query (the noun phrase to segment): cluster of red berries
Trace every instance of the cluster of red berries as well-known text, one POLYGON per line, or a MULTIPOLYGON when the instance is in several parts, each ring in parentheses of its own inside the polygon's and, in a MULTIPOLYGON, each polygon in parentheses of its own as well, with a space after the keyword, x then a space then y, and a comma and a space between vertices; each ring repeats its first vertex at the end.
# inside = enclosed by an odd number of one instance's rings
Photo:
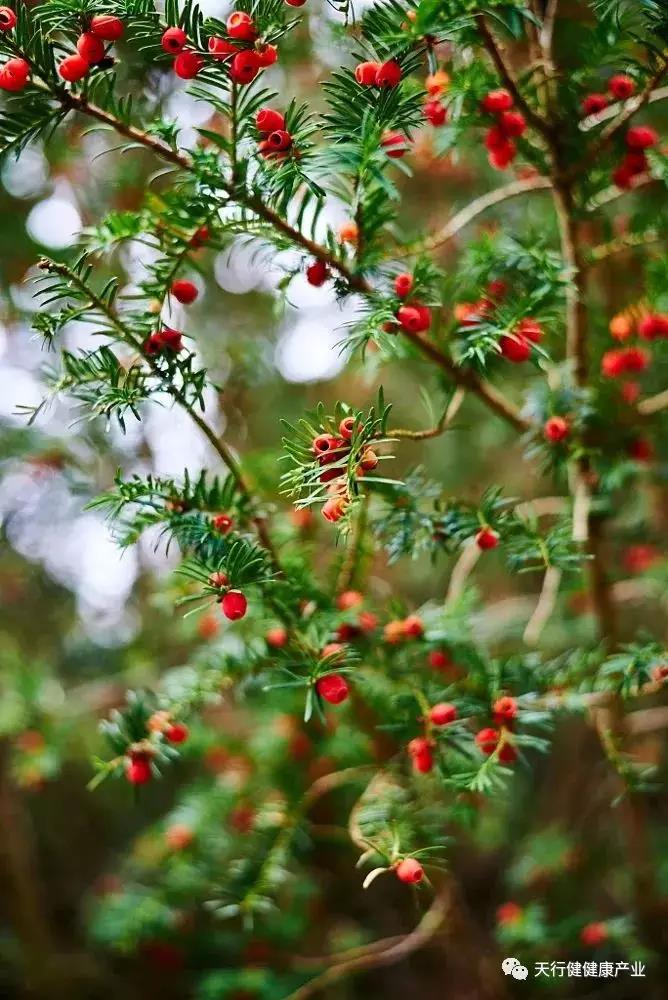
POLYGON ((382 63, 371 61, 359 63, 356 67, 354 72, 355 78, 360 85, 366 87, 392 88, 398 86, 402 78, 402 71, 398 61, 390 60, 382 63))
POLYGON ((165 328, 150 335, 147 340, 144 348, 147 355, 153 357, 153 356, 169 354, 178 354, 184 347, 182 340, 182 333, 173 329, 165 327, 165 328))
MULTIPOLYGON (((608 82, 608 91, 613 100, 625 100, 632 96, 636 88, 635 80, 625 74, 615 74, 608 82)), ((593 93, 586 96, 581 103, 582 110, 585 115, 595 115, 606 109, 611 101, 607 93, 593 93)))
MULTIPOLYGON (((130 784, 141 785, 148 783, 153 778, 152 759, 155 752, 153 747, 147 741, 136 745, 129 749, 125 756, 125 775, 130 784)), ((154 713, 148 721, 149 732, 162 734, 163 738, 174 745, 180 745, 188 739, 189 733, 188 727, 183 723, 173 720, 169 712, 159 711, 154 713)))
POLYGON ((262 137, 258 144, 258 149, 262 156, 277 159, 285 159, 290 153, 293 143, 292 137, 285 127, 285 118, 281 113, 273 109, 265 107, 258 110, 255 119, 257 129, 262 137))
POLYGON ((484 140, 488 153, 488 159, 491 166, 499 170, 505 170, 516 157, 517 149, 514 139, 522 136, 526 130, 526 120, 520 112, 512 110, 514 103, 511 93, 503 88, 489 92, 483 99, 480 105, 483 111, 494 116, 497 123, 486 131, 484 140))
POLYGON ((475 302, 461 302, 456 304, 454 308, 454 316, 461 327, 476 326, 487 316, 493 314, 498 304, 504 300, 508 291, 507 283, 502 279, 494 279, 488 283, 485 295, 475 302))
POLYGON ((499 344, 501 355, 513 363, 525 363, 530 358, 534 344, 538 344, 542 340, 543 334, 542 326, 534 319, 526 317, 519 322, 512 332, 501 337, 499 344))
POLYGON ((449 75, 445 71, 439 70, 427 77, 425 85, 427 91, 428 97, 424 104, 424 113, 425 117, 433 127, 442 127, 447 121, 447 109, 440 99, 447 88, 450 81, 449 75))
POLYGON ((518 708, 516 699, 509 696, 503 696, 496 700, 492 708, 493 721, 499 728, 485 727, 476 734, 475 739, 476 744, 485 756, 490 756, 498 749, 498 760, 503 763, 513 763, 517 757, 517 751, 508 738, 508 731, 512 729, 517 713, 518 708))
MULTIPOLYGON (((326 433, 318 435, 312 442, 312 450, 319 466, 329 466, 350 453, 350 441, 353 435, 355 422, 353 417, 347 417, 342 420, 339 426, 339 437, 326 433)), ((324 468, 319 477, 321 482, 329 482, 328 492, 329 496, 322 509, 322 517, 334 524, 344 516, 349 504, 345 480, 346 470, 337 464, 337 467, 324 468)), ((360 456, 356 469, 356 475, 361 476, 377 467, 379 459, 373 449, 365 447, 360 456)))
POLYGON ((646 154, 646 150, 658 144, 658 134, 654 129, 648 126, 633 126, 628 131, 625 138, 627 151, 621 163, 613 172, 612 178, 616 186, 621 189, 628 189, 632 187, 635 178, 648 172, 649 167, 646 154))
MULTIPOLYGON (((368 634, 376 630, 378 623, 378 618, 374 613, 367 610, 360 610, 356 615, 355 622, 345 621, 337 626, 336 633, 337 639, 341 642, 347 642, 353 640, 362 634, 368 634)), ((349 590, 341 593, 336 600, 337 607, 340 611, 347 612, 355 610, 364 603, 364 596, 358 591, 349 590)))
MULTIPOLYGON (((278 51, 275 45, 261 43, 258 39, 258 32, 251 16, 243 11, 235 11, 226 19, 227 38, 211 37, 208 41, 208 52, 213 59, 221 61, 230 59, 230 76, 233 81, 242 85, 250 83, 257 75, 260 70, 275 63, 278 57, 278 51)), ((183 79, 194 79, 205 65, 205 56, 191 48, 186 48, 188 40, 185 31, 179 27, 170 27, 162 34, 161 45, 165 51, 175 56, 173 67, 176 75, 183 79)))
POLYGON ((628 374, 636 374, 645 370, 650 362, 650 353, 639 346, 629 346, 622 348, 612 349, 603 355, 601 363, 601 372, 604 377, 611 378, 618 378, 628 374))
MULTIPOLYGON (((117 16, 101 14, 95 16, 91 19, 87 30, 80 35, 76 44, 77 52, 65 57, 58 65, 58 71, 61 78, 68 82, 77 82, 87 75, 93 65, 102 63, 108 54, 105 42, 115 42, 122 36, 124 29, 123 23, 117 16)), ((27 84, 30 76, 30 65, 25 59, 17 57, 7 61, 0 70, 0 89, 12 92, 22 91, 27 84)), ((17 20, 15 12, 7 7, 1 7, 0 12, 0 31, 10 31, 15 27, 17 20)))
POLYGON ((425 332, 430 328, 432 320, 431 308, 415 300, 408 302, 403 301, 410 295, 414 285, 414 277, 409 273, 401 273, 394 279, 394 290, 398 299, 402 300, 402 304, 398 305, 395 312, 396 320, 384 324, 383 329, 385 333, 396 333, 400 328, 409 333, 418 334, 425 332))
POLYGON ((209 578, 209 585, 220 592, 217 600, 225 617, 232 621, 238 620, 244 617, 246 613, 248 605, 247 599, 241 590, 229 588, 229 580, 226 574, 222 572, 214 572, 209 578))
POLYGON ((424 634, 424 626, 422 621, 418 615, 410 615, 403 619, 395 619, 387 623, 384 628, 384 641, 391 645, 396 645, 405 641, 422 638, 424 634))

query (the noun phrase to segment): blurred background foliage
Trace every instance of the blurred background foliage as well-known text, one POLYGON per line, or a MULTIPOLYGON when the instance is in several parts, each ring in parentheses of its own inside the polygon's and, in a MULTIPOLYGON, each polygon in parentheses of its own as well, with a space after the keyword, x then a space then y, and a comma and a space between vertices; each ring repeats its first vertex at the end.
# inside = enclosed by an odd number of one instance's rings
MULTIPOLYGON (((6 997, 195 997, 199 1000, 280 1000, 320 966, 306 958, 410 930, 418 918, 402 887, 381 879, 374 892, 363 893, 335 803, 355 799, 343 788, 317 806, 315 839, 296 842, 304 865, 297 879, 288 879, 275 838, 287 797, 330 770, 365 763, 370 748, 349 714, 327 727, 303 727, 292 695, 272 691, 268 706, 249 688, 205 713, 177 766, 137 801, 123 782, 107 782, 93 795, 86 790, 91 756, 102 751, 96 723, 123 700, 126 687, 151 688, 169 672, 173 684, 189 682, 179 667, 233 640, 214 614, 185 618, 174 606, 173 560, 149 538, 121 555, 102 516, 82 509, 91 496, 110 487, 116 468, 173 475, 215 466, 215 457, 177 411, 152 407, 141 424, 129 421, 127 434, 84 421, 60 400, 29 429, 15 407, 38 402, 44 353, 30 329, 36 262, 42 252, 65 259, 81 227, 93 226, 107 209, 137 208, 156 164, 141 150, 120 157, 109 151, 110 139, 72 120, 46 148, 37 142, 3 167, 0 190, 0 512, 3 542, 0 560, 0 990, 6 997), (207 902, 240 873, 221 870, 221 861, 248 837, 266 840, 271 877, 287 880, 280 911, 251 929, 220 920, 207 902)), ((397 966, 342 983, 326 994, 334 998, 476 997, 474 969, 481 953, 514 953, 546 960, 590 956, 579 937, 584 923, 607 920, 607 956, 641 960, 645 953, 618 902, 630 893, 609 804, 611 780, 595 738, 577 719, 559 730, 551 758, 518 777, 502 810, 475 798, 461 806, 459 839, 450 859, 462 882, 458 931, 397 966), (510 899, 519 909, 496 913, 510 899)), ((356 307, 295 278, 286 301, 277 291, 277 272, 239 243, 230 248, 198 251, 202 293, 188 314, 188 325, 222 393, 208 402, 227 441, 242 452, 254 477, 271 496, 283 536, 308 546, 321 579, 332 579, 341 556, 326 525, 295 518, 276 491, 280 416, 292 421, 322 400, 330 410, 338 398, 366 408, 379 380, 373 364, 347 363, 337 347, 356 307)), ((542 496, 548 487, 529 472, 516 436, 469 397, 448 434, 398 451, 398 473, 423 463, 427 475, 462 497, 478 498, 485 483, 500 481, 508 496, 542 496)), ((482 147, 458 149, 455 136, 423 129, 410 156, 413 178, 402 178, 401 233, 438 228, 456 209, 497 182, 482 147)), ((624 608, 634 626, 665 634, 666 565, 660 548, 668 521, 665 475, 668 439, 657 441, 658 482, 627 511, 627 546, 615 553, 620 577, 642 582, 650 600, 624 608), (652 536, 636 537, 650 504, 652 536)), ((302 25, 287 41, 269 79, 277 90, 320 104, 319 83, 344 57, 331 7, 309 0, 302 25)), ((594 291, 595 351, 607 349, 609 317, 643 297, 650 281, 665 294, 666 262, 658 249, 647 262, 631 252, 599 267, 594 291)), ((407 365, 400 353, 383 361, 382 380, 395 424, 419 429, 434 422, 422 392, 445 399, 441 378, 420 361, 407 365)), ((492 553, 475 582, 494 609, 486 618, 487 637, 514 643, 534 602, 534 581, 505 573, 492 553)), ((466 239, 488 240, 520 229, 543 241, 555 236, 547 194, 537 193, 505 205, 444 250, 439 264, 452 269, 466 239)), ((380 606, 398 589, 408 609, 445 590, 453 561, 444 555, 427 574, 424 560, 372 564, 368 587, 380 606)), ((185 129, 217 125, 210 108, 188 96, 170 72, 143 67, 164 108, 185 129)), ((554 653, 595 635, 576 574, 563 597, 567 611, 546 628, 545 644, 554 653)), ((567 996, 653 997, 646 980, 625 979, 623 990, 598 981, 534 984, 535 991, 567 996)), ((558 35, 561 62, 592 62, 580 43, 585 4, 564 0, 558 35)), ((667 800, 652 792, 658 885, 668 892, 667 800)), ((136 283, 146 262, 140 243, 118 252, 113 268, 127 284, 136 283)), ((664 212, 663 191, 628 198, 626 222, 664 212)), ((663 763, 663 733, 642 736, 637 750, 648 763, 663 763)), ((68 349, 91 345, 86 325, 73 323, 65 336, 68 349)), ((478 287, 459 273, 453 301, 474 300, 478 287)), ((203 0, 205 14, 226 16, 226 0, 203 0)), ((595 238, 603 243, 621 223, 611 215, 595 238)), ((342 204, 331 208, 333 225, 347 218, 342 204)), ((558 319, 549 330, 555 341, 562 335, 558 319)))

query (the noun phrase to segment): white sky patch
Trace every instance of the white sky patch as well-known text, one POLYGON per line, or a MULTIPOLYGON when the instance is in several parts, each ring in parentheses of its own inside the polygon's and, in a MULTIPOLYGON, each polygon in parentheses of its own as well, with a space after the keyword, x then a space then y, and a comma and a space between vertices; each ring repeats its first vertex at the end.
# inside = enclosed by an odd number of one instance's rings
POLYGON ((345 359, 336 345, 342 338, 342 333, 327 325, 326 319, 331 319, 331 313, 326 317, 314 311, 311 315, 301 318, 294 326, 283 333, 276 347, 275 362, 281 374, 288 382, 305 383, 327 380, 336 376, 344 367, 345 359))

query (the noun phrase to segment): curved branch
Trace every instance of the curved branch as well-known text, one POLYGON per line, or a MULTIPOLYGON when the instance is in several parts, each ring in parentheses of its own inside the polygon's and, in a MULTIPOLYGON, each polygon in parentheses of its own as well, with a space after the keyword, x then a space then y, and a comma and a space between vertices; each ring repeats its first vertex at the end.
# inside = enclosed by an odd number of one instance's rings
POLYGON ((318 994, 328 987, 361 971, 395 964, 426 945, 434 938, 445 922, 452 905, 449 891, 441 891, 414 930, 399 940, 390 939, 386 948, 381 947, 380 942, 362 949, 351 957, 335 964, 288 996, 285 1000, 305 1000, 318 994))
POLYGON ((480 215, 496 205, 529 192, 550 189, 552 185, 550 179, 539 175, 539 177, 513 181, 479 197, 457 213, 437 232, 423 242, 403 249, 398 253, 393 253, 392 258, 401 258, 424 251, 431 251, 445 244, 455 237, 459 232, 480 215))

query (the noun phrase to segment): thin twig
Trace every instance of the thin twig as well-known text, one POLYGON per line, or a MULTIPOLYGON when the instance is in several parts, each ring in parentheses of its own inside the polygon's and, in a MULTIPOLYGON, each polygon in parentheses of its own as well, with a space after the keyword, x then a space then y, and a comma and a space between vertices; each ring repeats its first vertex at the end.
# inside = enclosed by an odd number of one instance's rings
POLYGON ((551 189, 551 180, 546 177, 540 176, 521 180, 516 180, 483 195, 477 198, 456 214, 438 231, 421 242, 391 253, 392 258, 402 258, 417 253, 433 250, 445 244, 452 239, 463 229, 484 212, 498 204, 530 192, 551 189))
POLYGON ((452 603, 461 596, 468 578, 475 566, 481 554, 481 550, 473 538, 463 546, 461 553, 453 569, 450 579, 445 601, 446 606, 452 603))
POLYGON ((466 395, 466 390, 460 386, 455 391, 444 410, 442 415, 435 426, 421 431, 413 431, 408 429, 396 428, 387 431, 387 436, 391 438, 414 440, 422 440, 436 437, 444 433, 451 424, 460 409, 466 395))
POLYGON ((630 233, 594 247, 587 253, 587 264, 596 264, 616 254, 627 250, 650 245, 664 240, 666 236, 653 229, 649 229, 642 233, 630 233))
POLYGON ((650 415, 660 411, 668 407, 668 389, 640 401, 637 407, 638 412, 644 415, 650 415))
POLYGON ((535 645, 538 641, 544 627, 554 611, 562 576, 561 570, 551 565, 546 570, 540 595, 534 611, 525 629, 523 637, 524 641, 527 645, 535 645))

